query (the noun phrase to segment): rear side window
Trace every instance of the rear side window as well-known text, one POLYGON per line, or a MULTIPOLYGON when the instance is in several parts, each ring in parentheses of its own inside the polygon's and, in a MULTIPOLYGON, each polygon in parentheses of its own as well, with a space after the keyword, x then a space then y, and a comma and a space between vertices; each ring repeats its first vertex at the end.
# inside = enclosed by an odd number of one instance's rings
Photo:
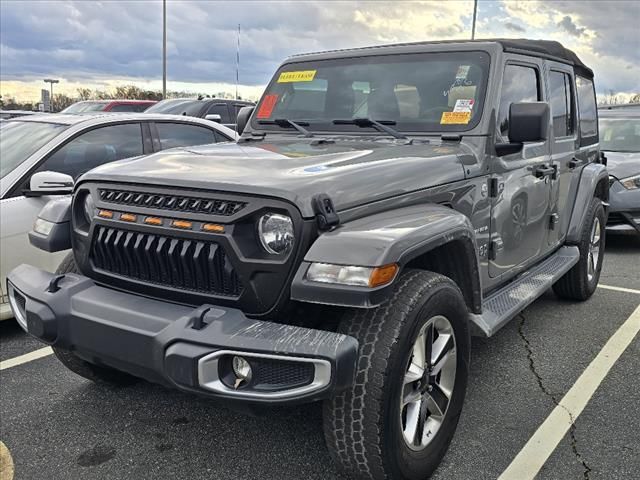
POLYGON ((571 84, 571 78, 567 73, 556 71, 551 71, 549 76, 550 92, 550 105, 552 114, 554 134, 555 138, 568 136, 572 135, 574 130, 573 125, 573 100, 571 84))
POLYGON ((597 143, 598 139, 596 97, 593 82, 589 79, 580 76, 576 76, 576 83, 579 114, 579 120, 581 140, 581 145, 587 145, 597 143))
POLYGON ((165 149, 186 146, 191 146, 215 143, 218 140, 214 131, 204 127, 193 125, 170 123, 156 123, 161 145, 161 149, 165 149))
POLYGON ((143 148, 141 126, 138 122, 129 124, 113 125, 94 129, 75 138, 58 150, 39 167, 37 171, 54 171, 70 175, 75 178, 93 168, 106 163, 143 154, 143 148))
POLYGON ((530 102, 535 102, 541 100, 538 74, 535 68, 527 66, 508 64, 505 68, 499 108, 498 123, 500 133, 503 138, 508 138, 509 128, 509 110, 511 103, 530 102))
POLYGON ((211 114, 215 114, 220 115, 221 118, 220 123, 231 123, 228 109, 226 104, 214 104, 207 110, 207 115, 211 114))

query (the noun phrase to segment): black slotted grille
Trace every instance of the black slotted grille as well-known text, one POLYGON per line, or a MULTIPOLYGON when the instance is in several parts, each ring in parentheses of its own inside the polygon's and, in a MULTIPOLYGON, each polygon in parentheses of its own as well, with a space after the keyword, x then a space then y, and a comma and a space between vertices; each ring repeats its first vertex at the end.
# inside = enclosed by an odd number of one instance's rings
POLYGON ((192 196, 165 194, 158 194, 112 189, 99 189, 99 193, 100 199, 106 202, 123 205, 128 205, 148 207, 165 210, 195 213, 206 213, 224 216, 230 216, 235 214, 244 209, 247 203, 238 201, 204 198, 200 198, 192 196))
POLYGON ((122 230, 98 225, 92 242, 91 257, 96 268, 119 275, 156 284, 164 285, 181 289, 227 296, 239 296, 242 292, 242 286, 233 265, 221 246, 215 242, 166 237, 159 235, 122 230))

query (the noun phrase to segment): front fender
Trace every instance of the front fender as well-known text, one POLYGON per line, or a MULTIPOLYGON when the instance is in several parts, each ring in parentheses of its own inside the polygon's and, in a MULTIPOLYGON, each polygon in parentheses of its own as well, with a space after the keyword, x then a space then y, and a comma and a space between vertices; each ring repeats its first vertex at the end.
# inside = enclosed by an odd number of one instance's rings
POLYGON ((312 262, 373 267, 396 263, 403 267, 421 255, 452 241, 461 240, 466 247, 459 254, 468 256, 471 263, 472 289, 480 295, 480 281, 475 246, 475 236, 471 222, 466 216, 450 208, 434 204, 407 207, 380 213, 352 221, 320 236, 309 249, 294 279, 291 291, 291 299, 308 302, 360 307, 374 307, 385 301, 391 289, 391 284, 375 289, 308 282, 305 278, 306 271, 312 262))
POLYGON ((581 174, 575 201, 567 233, 567 243, 574 244, 579 242, 583 224, 592 198, 595 196, 597 187, 601 181, 606 182, 606 196, 603 200, 608 201, 608 174, 605 166, 597 163, 591 163, 583 168, 581 174))

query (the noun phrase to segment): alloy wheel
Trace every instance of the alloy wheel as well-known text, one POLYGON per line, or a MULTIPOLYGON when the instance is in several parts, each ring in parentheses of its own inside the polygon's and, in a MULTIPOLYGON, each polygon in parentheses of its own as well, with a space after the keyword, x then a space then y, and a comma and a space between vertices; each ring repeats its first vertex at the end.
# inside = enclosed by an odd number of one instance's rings
POLYGON ((601 243, 601 227, 599 218, 595 217, 590 236, 589 251, 587 261, 588 262, 587 269, 587 278, 590 283, 596 275, 600 253, 601 243))
POLYGON ((457 358, 455 338, 452 326, 445 316, 435 316, 427 321, 421 328, 411 351, 403 383, 400 405, 401 426, 404 440, 412 450, 422 450, 433 440, 444 421, 451 399, 455 382, 457 358))

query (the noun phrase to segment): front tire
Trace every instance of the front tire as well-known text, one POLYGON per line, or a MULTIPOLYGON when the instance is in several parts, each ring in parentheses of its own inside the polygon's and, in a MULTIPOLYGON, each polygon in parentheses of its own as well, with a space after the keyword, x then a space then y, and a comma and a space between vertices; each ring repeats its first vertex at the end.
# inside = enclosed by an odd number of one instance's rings
MULTIPOLYGON (((86 361, 76 356, 72 351, 59 347, 53 346, 52 348, 55 355, 62 364, 67 368, 78 375, 99 384, 108 385, 124 386, 133 384, 139 381, 138 378, 123 372, 104 366, 96 365, 86 361)), ((72 253, 69 253, 63 260, 56 270, 55 274, 63 274, 70 273, 81 274, 78 270, 72 253)))
POLYGON ((573 300, 584 301, 591 297, 597 288, 604 258, 606 217, 604 208, 600 199, 594 197, 589 205, 587 215, 581 232, 580 241, 578 245, 580 255, 578 263, 553 285, 553 290, 559 297, 573 300))
POLYGON ((368 479, 411 480, 425 479, 432 474, 445 454, 456 429, 466 391, 470 354, 470 341, 467 310, 460 290, 452 280, 442 275, 424 271, 408 271, 401 276, 389 301, 375 309, 349 311, 341 323, 341 331, 359 340, 359 353, 354 384, 324 404, 324 434, 331 455, 347 474, 355 478, 368 479))

